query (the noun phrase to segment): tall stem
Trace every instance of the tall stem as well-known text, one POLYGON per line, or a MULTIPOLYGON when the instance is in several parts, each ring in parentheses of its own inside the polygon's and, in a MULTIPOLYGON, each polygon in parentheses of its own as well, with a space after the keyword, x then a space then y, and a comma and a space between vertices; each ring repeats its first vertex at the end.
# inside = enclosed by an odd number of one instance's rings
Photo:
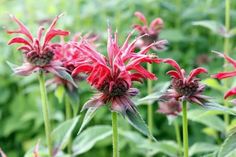
MULTIPOLYGON (((152 134, 153 128, 153 108, 151 103, 148 103, 148 112, 147 114, 148 118, 147 116, 148 120, 148 127, 151 134, 152 134)), ((152 80, 148 80, 147 85, 147 87, 148 95, 152 93, 152 80)), ((147 68, 149 72, 152 72, 152 64, 147 64, 147 68)), ((152 139, 150 136, 149 138, 150 142, 152 139)))
MULTIPOLYGON (((72 112, 70 103, 69 98, 66 94, 65 96, 65 102, 66 116, 66 120, 68 120, 72 118, 72 112)), ((67 148, 68 149, 68 153, 71 154, 72 152, 72 138, 70 137, 69 136, 69 140, 67 148)))
MULTIPOLYGON (((230 0, 225 0, 225 26, 227 33, 230 29, 230 0)), ((229 55, 230 47, 230 43, 229 38, 224 38, 224 54, 229 55)), ((224 119, 226 126, 228 126, 230 122, 229 116, 230 115, 226 113, 225 115, 224 113, 224 119)), ((225 86, 228 87, 230 82, 227 79, 225 82, 225 86)), ((225 100, 224 105, 227 107, 229 105, 225 100)), ((225 71, 229 70, 228 69, 228 68, 226 65, 224 70, 225 71)), ((226 64, 226 62, 224 63, 226 64)))
POLYGON ((183 137, 184 153, 184 157, 188 157, 188 127, 187 112, 187 101, 183 101, 182 107, 182 111, 183 117, 182 116, 183 130, 183 137))
MULTIPOLYGON (((179 146, 179 148, 182 148, 182 146, 181 138, 179 126, 177 121, 175 119, 174 123, 176 138, 176 140, 179 146)), ((179 151, 179 156, 182 156, 182 149, 179 151)))
POLYGON ((118 140, 118 125, 117 118, 117 114, 116 112, 112 112, 112 127, 113 135, 112 133, 113 147, 113 157, 119 157, 119 153, 118 140))
POLYGON ((45 84, 44 75, 42 71, 40 71, 39 75, 38 79, 39 77, 40 88, 41 96, 42 106, 44 122, 45 128, 45 132, 47 141, 49 156, 51 157, 53 156, 53 152, 51 136, 50 137, 51 132, 51 128, 49 116, 49 111, 47 95, 45 84))

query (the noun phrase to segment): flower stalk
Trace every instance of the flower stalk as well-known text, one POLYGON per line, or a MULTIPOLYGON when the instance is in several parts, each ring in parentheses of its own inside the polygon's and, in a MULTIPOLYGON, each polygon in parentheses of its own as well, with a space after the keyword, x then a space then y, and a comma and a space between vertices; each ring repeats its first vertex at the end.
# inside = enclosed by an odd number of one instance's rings
POLYGON ((187 112, 187 101, 184 100, 182 104, 182 110, 183 118, 182 116, 183 130, 183 139, 184 153, 184 157, 188 157, 188 127, 187 112))
POLYGON ((40 70, 39 75, 38 79, 39 77, 40 88, 41 96, 42 106, 44 122, 45 127, 45 131, 47 142, 48 147, 49 157, 52 157, 53 155, 53 150, 51 136, 50 137, 51 131, 51 127, 49 115, 49 111, 47 95, 45 84, 44 75, 43 71, 41 71, 40 70))
POLYGON ((118 127, 117 118, 117 114, 116 112, 112 112, 112 127, 113 135, 112 133, 113 147, 113 157, 119 157, 119 153, 118 140, 118 127))
MULTIPOLYGON (((66 94, 65 99, 65 108, 66 116, 66 120, 68 120, 72 118, 72 113, 70 101, 68 96, 66 94)), ((69 154, 73 153, 72 152, 72 138, 70 137, 69 136, 69 140, 67 148, 69 154)))
MULTIPOLYGON (((230 0, 226 0, 225 3, 225 26, 227 33, 230 29, 230 0)), ((226 37, 224 39, 224 53, 225 55, 229 55, 230 47, 229 39, 230 38, 226 37)), ((230 122, 229 115, 230 114, 225 113, 224 115, 224 119, 226 126, 228 126, 230 122)), ((224 101, 224 106, 228 107, 229 105, 230 104, 226 101, 224 101)), ((225 82, 225 86, 227 87, 229 86, 229 82, 227 79, 225 82)), ((224 71, 227 71, 228 69, 228 68, 226 65, 224 71)), ((224 63, 227 64, 227 62, 224 63)))
MULTIPOLYGON (((176 140, 179 147, 180 148, 182 148, 182 146, 181 138, 179 126, 177 120, 175 120, 174 123, 175 132, 176 136, 176 140)), ((179 151, 179 156, 182 156, 182 149, 179 151)))
MULTIPOLYGON (((149 101, 148 106, 148 113, 147 111, 148 118, 147 116, 148 120, 148 127, 151 134, 153 130, 153 108, 151 103, 149 101)), ((148 94, 149 96, 152 92, 152 84, 153 86, 152 80, 147 80, 147 88, 148 94)), ((147 64, 147 68, 150 73, 152 73, 152 64, 147 64)), ((149 140, 151 141, 152 139, 153 138, 149 136, 149 140)))

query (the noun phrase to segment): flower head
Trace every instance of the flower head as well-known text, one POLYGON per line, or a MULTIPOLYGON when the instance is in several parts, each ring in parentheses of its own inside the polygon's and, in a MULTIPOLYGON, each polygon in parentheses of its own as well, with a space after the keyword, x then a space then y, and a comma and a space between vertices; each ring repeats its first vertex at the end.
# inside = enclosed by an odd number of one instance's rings
MULTIPOLYGON (((136 44, 137 47, 142 48, 148 46, 150 44, 159 40, 159 34, 164 25, 164 23, 162 19, 161 18, 157 18, 153 20, 150 24, 149 26, 145 16, 140 12, 135 12, 135 14, 134 15, 139 19, 142 24, 143 25, 137 24, 135 24, 134 27, 138 32, 139 30, 140 35, 144 35, 136 44)), ((156 45, 152 47, 154 50, 159 49, 163 49, 165 45, 162 45, 160 48, 160 45, 156 45)))
POLYGON ((188 76, 185 75, 185 70, 180 68, 180 67, 174 60, 170 59, 166 59, 162 62, 169 64, 177 70, 172 70, 166 73, 172 77, 172 79, 171 88, 167 90, 167 92, 161 97, 164 99, 174 98, 178 101, 181 99, 183 99, 196 103, 200 105, 205 105, 203 104, 208 101, 206 100, 210 98, 201 94, 204 91, 205 87, 205 85, 201 84, 199 78, 196 78, 197 75, 201 73, 207 73, 207 70, 204 68, 200 67, 193 70, 192 70, 188 76))
POLYGON ((29 75, 33 72, 40 70, 42 70, 53 73, 60 77, 65 78, 65 74, 68 78, 68 76, 66 73, 66 69, 62 67, 62 65, 61 61, 56 58, 55 57, 55 49, 62 46, 58 43, 52 43, 50 42, 54 37, 59 36, 65 36, 69 34, 69 32, 62 30, 54 28, 56 24, 61 15, 59 15, 54 19, 52 23, 43 36, 43 33, 45 29, 41 26, 38 30, 37 36, 35 39, 33 36, 23 23, 20 22, 15 16, 11 16, 12 20, 16 22, 19 27, 19 29, 17 30, 7 31, 8 34, 17 34, 22 35, 12 38, 8 43, 9 45, 16 44, 21 44, 24 46, 19 47, 18 50, 22 51, 24 56, 24 62, 22 66, 17 67, 13 68, 15 74, 24 75, 29 75))
POLYGON ((173 98, 172 99, 165 101, 163 101, 159 102, 159 110, 158 108, 157 112, 167 115, 177 116, 182 110, 180 102, 173 98))
MULTIPOLYGON (((221 80, 222 79, 228 78, 236 76, 236 70, 234 70, 230 72, 220 72, 214 75, 211 76, 214 78, 216 78, 221 80)), ((231 64, 231 66, 232 64, 235 69, 236 67, 236 61, 228 56, 227 55, 216 52, 214 53, 216 53, 221 57, 225 58, 227 62, 231 64)), ((224 98, 225 99, 226 99, 231 96, 236 95, 236 87, 235 87, 231 89, 225 93, 224 98)))
POLYGON ((142 82, 142 79, 156 79, 156 76, 152 73, 148 72, 141 64, 145 62, 152 63, 159 63, 162 61, 152 54, 150 55, 146 54, 150 48, 155 45, 160 43, 153 43, 148 46, 144 49, 136 53, 134 50, 135 48, 135 44, 139 38, 130 43, 129 42, 132 33, 129 34, 126 40, 122 46, 118 46, 118 36, 116 32, 113 37, 110 29, 108 29, 108 35, 107 48, 108 56, 106 57, 101 54, 95 50, 95 48, 85 41, 78 49, 86 55, 91 61, 88 63, 82 64, 76 68, 72 73, 72 75, 76 75, 82 72, 87 73, 88 75, 87 81, 100 92, 92 99, 87 102, 84 106, 84 108, 95 107, 99 107, 107 103, 111 103, 111 110, 119 112, 124 114, 128 111, 136 111, 135 107, 133 103, 129 98, 138 94, 138 89, 132 87, 133 80, 134 81, 142 82))

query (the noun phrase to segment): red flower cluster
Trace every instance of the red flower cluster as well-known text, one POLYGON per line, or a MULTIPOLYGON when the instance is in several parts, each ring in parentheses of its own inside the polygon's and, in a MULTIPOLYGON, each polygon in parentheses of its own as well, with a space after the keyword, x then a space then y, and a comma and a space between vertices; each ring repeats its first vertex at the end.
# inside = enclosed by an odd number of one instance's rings
POLYGON ((53 73, 59 77, 70 80, 72 79, 68 79, 69 74, 67 74, 66 69, 63 67, 62 62, 55 57, 55 51, 58 47, 62 47, 62 45, 58 43, 50 43, 50 42, 54 37, 59 36, 64 36, 69 35, 69 32, 62 30, 56 29, 55 26, 57 22, 61 15, 60 15, 55 18, 50 26, 46 32, 44 36, 43 37, 43 33, 45 29, 42 27, 39 28, 36 39, 34 38, 30 32, 25 26, 24 24, 19 21, 16 17, 12 16, 12 19, 18 24, 19 28, 18 30, 9 31, 8 29, 7 33, 10 34, 19 34, 23 36, 18 36, 11 39, 8 43, 9 45, 14 44, 23 44, 23 46, 19 47, 18 50, 22 51, 24 55, 24 62, 22 66, 17 67, 13 68, 15 74, 24 75, 29 75, 34 72, 37 71, 42 70, 53 73))
POLYGON ((116 32, 113 37, 110 29, 108 29, 108 36, 107 47, 108 57, 103 56, 102 54, 95 50, 96 49, 84 40, 84 43, 77 47, 80 51, 84 53, 91 61, 87 64, 81 64, 73 71, 72 75, 74 76, 82 72, 87 73, 88 75, 87 81, 100 92, 85 104, 83 108, 95 107, 99 107, 108 103, 111 102, 111 110, 126 114, 127 110, 132 112, 136 112, 135 106, 129 98, 138 94, 138 89, 132 87, 132 82, 135 81, 142 82, 142 79, 156 79, 156 76, 152 73, 148 72, 141 64, 145 62, 152 63, 159 63, 162 61, 152 54, 147 56, 148 50, 153 46, 158 45, 163 42, 152 43, 142 50, 136 53, 134 50, 135 48, 135 44, 141 37, 137 38, 137 39, 130 43, 129 42, 132 33, 129 34, 126 40, 122 46, 118 46, 118 36, 116 32))
MULTIPOLYGON (((236 76, 236 70, 229 72, 220 72, 217 74, 211 76, 214 78, 216 78, 221 80, 222 79, 223 79, 236 76)), ((233 65, 234 68, 236 68, 236 61, 228 56, 227 55, 216 52, 214 53, 216 53, 221 57, 225 58, 227 62, 228 62, 232 65, 233 65)), ((225 93, 224 98, 225 99, 226 99, 231 96, 236 95, 236 87, 235 87, 231 89, 225 93)))
MULTIPOLYGON (((161 18, 157 18, 152 21, 150 25, 148 25, 148 23, 144 15, 140 12, 135 12, 135 14, 134 15, 141 21, 143 25, 135 24, 134 27, 138 32, 139 30, 140 35, 144 35, 136 44, 137 47, 142 48, 147 46, 154 42, 158 41, 159 39, 159 34, 161 30, 163 27, 164 23, 162 19, 161 18)), ((156 45, 152 46, 152 49, 156 50, 158 49, 162 49, 166 46, 164 45, 156 45)))
POLYGON ((205 102, 208 102, 209 97, 201 94, 205 90, 205 85, 204 85, 199 82, 201 80, 195 77, 201 73, 207 73, 207 70, 204 68, 200 67, 195 69, 190 72, 189 76, 186 77, 185 74, 185 70, 180 68, 180 67, 174 60, 170 59, 164 59, 163 62, 169 64, 174 68, 177 70, 172 70, 167 73, 167 74, 171 76, 172 78, 171 88, 167 90, 167 92, 161 97, 164 99, 168 99, 173 98, 178 101, 181 100, 188 100, 188 101, 196 103, 200 105, 204 105, 205 102))

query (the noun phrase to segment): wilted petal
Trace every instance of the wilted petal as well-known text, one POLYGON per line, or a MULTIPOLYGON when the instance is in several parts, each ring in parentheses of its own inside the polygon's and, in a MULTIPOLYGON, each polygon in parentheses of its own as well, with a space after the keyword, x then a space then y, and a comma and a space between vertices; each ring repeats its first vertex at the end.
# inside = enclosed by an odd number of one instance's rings
POLYGON ((25 63, 21 66, 17 67, 13 69, 14 73, 14 74, 18 75, 27 76, 33 73, 34 72, 38 71, 40 68, 35 66, 32 66, 32 65, 28 63, 25 63))
POLYGON ((99 95, 101 96, 96 96, 86 102, 83 107, 81 111, 85 110, 86 109, 91 107, 94 108, 98 108, 106 104, 103 102, 103 95, 99 95))

